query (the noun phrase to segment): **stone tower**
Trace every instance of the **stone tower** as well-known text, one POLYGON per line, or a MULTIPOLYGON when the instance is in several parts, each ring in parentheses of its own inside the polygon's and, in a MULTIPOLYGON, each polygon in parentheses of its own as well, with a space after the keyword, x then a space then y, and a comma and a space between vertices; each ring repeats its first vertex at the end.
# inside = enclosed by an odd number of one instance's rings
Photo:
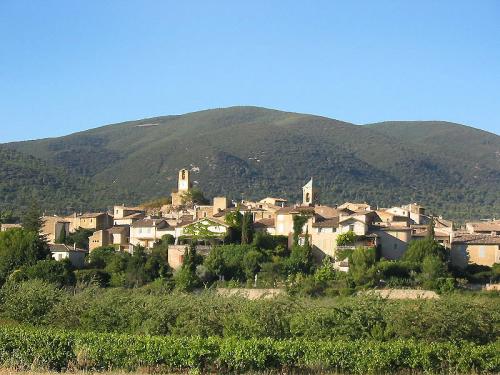
POLYGON ((177 191, 172 192, 171 194, 172 206, 182 206, 183 195, 187 192, 192 189, 192 183, 190 179, 190 173, 188 169, 180 169, 178 176, 178 182, 177 191))
POLYGON ((190 178, 190 174, 189 170, 185 169, 181 169, 179 172, 178 183, 178 192, 186 192, 190 190, 192 186, 190 178))
POLYGON ((303 186, 302 191, 303 189, 303 200, 302 204, 306 206, 310 206, 316 203, 317 199, 317 192, 313 185, 313 178, 311 178, 307 184, 303 186))

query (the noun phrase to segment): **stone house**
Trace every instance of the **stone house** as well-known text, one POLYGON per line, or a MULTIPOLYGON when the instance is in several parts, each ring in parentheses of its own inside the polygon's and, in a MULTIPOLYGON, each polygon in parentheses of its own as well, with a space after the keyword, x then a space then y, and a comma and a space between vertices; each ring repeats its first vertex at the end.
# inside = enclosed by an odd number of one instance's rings
POLYGON ((98 213, 86 213, 81 215, 77 217, 78 219, 78 226, 76 229, 80 228, 92 230, 96 231, 99 230, 107 229, 113 226, 113 217, 107 213, 100 212, 98 213))
POLYGON ((63 244, 50 244, 49 246, 51 257, 55 260, 60 261, 68 258, 72 265, 77 268, 83 268, 85 264, 85 258, 88 253, 88 251, 84 249, 76 248, 76 246, 70 246, 63 244))
POLYGON ((500 236, 495 235, 475 234, 466 234, 454 237, 451 246, 451 260, 452 264, 458 267, 463 268, 470 264, 482 265, 491 267, 496 263, 500 263, 500 236))
POLYGON ((169 234, 176 237, 175 227, 169 225, 165 219, 161 218, 144 218, 146 219, 139 220, 133 223, 130 227, 130 238, 129 242, 131 246, 142 246, 146 248, 152 248, 155 243, 161 239, 163 235, 169 234))
POLYGON ((130 226, 115 226, 108 229, 101 230, 94 232, 92 236, 89 237, 89 250, 91 251, 98 247, 107 246, 113 246, 116 250, 123 251, 128 251, 129 247, 130 226))

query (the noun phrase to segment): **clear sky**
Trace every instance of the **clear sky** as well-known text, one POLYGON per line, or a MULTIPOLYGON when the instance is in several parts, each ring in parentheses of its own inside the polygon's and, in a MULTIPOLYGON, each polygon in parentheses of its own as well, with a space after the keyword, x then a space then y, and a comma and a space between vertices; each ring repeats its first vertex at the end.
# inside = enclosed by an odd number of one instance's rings
POLYGON ((413 120, 434 119, 455 121, 500 134, 500 1, 419 0, 359 1, 246 1, 60 0, 0 0, 0 142, 62 135, 114 122, 235 105, 253 105, 322 115, 359 124, 387 120, 413 120))

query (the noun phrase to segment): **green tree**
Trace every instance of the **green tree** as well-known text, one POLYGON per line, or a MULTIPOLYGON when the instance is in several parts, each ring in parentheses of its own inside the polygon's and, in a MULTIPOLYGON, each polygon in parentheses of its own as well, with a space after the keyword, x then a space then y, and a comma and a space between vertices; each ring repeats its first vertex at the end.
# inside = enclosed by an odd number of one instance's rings
POLYGON ((169 279, 172 277, 172 270, 168 263, 168 250, 164 248, 153 248, 152 252, 148 257, 145 266, 145 271, 150 282, 158 278, 162 278, 169 279))
POLYGON ((403 256, 403 260, 408 262, 412 262, 422 264, 425 257, 430 256, 438 256, 443 262, 447 257, 447 253, 445 248, 432 238, 425 238, 423 239, 417 240, 410 242, 406 251, 403 256))
POLYGON ((89 238, 93 233, 91 230, 82 228, 78 228, 76 231, 68 235, 66 240, 66 244, 71 245, 75 244, 77 248, 87 249, 88 251, 89 247, 89 238))
POLYGON ((337 246, 350 246, 355 244, 356 238, 356 234, 352 231, 348 231, 346 232, 338 235, 336 240, 337 244, 337 246))
POLYGON ((251 243, 253 239, 253 216, 251 212, 245 212, 242 219, 241 230, 241 244, 243 245, 251 243))
POLYGON ((65 244, 67 239, 66 238, 66 230, 64 224, 61 228, 60 232, 56 240, 56 243, 61 244, 65 244))
POLYGON ((169 245, 171 245, 175 243, 175 237, 173 235, 169 234, 166 234, 161 237, 161 243, 168 246, 169 245))
POLYGON ((303 231, 303 226, 307 223, 308 219, 308 216, 303 214, 298 214, 300 215, 294 215, 293 218, 293 244, 298 246, 299 242, 299 238, 303 231))
POLYGON ((209 200, 205 197, 202 191, 196 188, 193 188, 186 192, 182 195, 181 200, 183 205, 194 205, 192 204, 204 205, 209 204, 209 200))
POLYGON ((135 246, 133 252, 132 256, 129 258, 125 275, 126 285, 129 287, 139 287, 151 281, 150 275, 146 270, 146 265, 148 258, 144 248, 141 246, 135 246))
POLYGON ((83 269, 79 270, 76 270, 75 273, 77 284, 81 284, 85 286, 89 286, 94 285, 94 286, 105 287, 109 286, 111 278, 111 274, 101 269, 83 269))
POLYGON ((447 276, 447 269, 446 265, 439 256, 433 255, 428 255, 423 259, 422 266, 422 271, 421 275, 424 287, 432 289, 439 289, 440 284, 438 280, 447 276))
POLYGON ((3 224, 12 223, 15 221, 12 210, 1 210, 0 208, 0 224, 3 224))
POLYGON ((113 256, 117 253, 113 246, 104 246, 96 248, 89 253, 88 259, 89 267, 99 269, 104 269, 113 256))
POLYGON ((43 225, 42 212, 39 205, 36 201, 33 201, 27 211, 25 211, 21 218, 23 227, 25 230, 33 232, 39 234, 41 229, 43 225))
POLYGON ((227 242, 232 243, 241 243, 241 237, 242 235, 241 230, 242 226, 243 216, 238 208, 237 210, 230 212, 225 215, 225 222, 229 225, 227 237, 227 242))
POLYGON ((50 323, 47 319, 48 313, 59 303, 66 297, 63 292, 54 285, 39 279, 34 279, 18 283, 6 283, 2 289, 2 297, 3 303, 2 310, 6 316, 17 321, 32 324, 50 323))
POLYGON ((256 250, 250 250, 244 255, 242 264, 245 275, 247 280, 252 280, 255 276, 260 270, 260 264, 263 259, 262 253, 256 250))
POLYGON ((40 238, 37 232, 17 228, 0 233, 0 283, 3 284, 11 272, 23 266, 29 266, 33 265, 38 261, 49 257, 50 253, 46 242, 40 238))
POLYGON ((315 270, 314 277, 315 279, 320 282, 325 282, 330 281, 335 279, 335 269, 334 271, 333 265, 329 257, 325 257, 322 262, 322 265, 315 270))
POLYGON ((429 222, 427 228, 427 238, 433 240, 435 239, 435 229, 434 218, 432 215, 429 219, 429 222))
POLYGON ((356 285, 361 286, 372 286, 376 281, 376 270, 374 266, 376 261, 376 253, 375 249, 371 248, 367 248, 357 247, 353 252, 350 260, 349 261, 349 273, 356 285))
POLYGON ((293 245, 291 251, 290 256, 286 259, 285 264, 288 274, 302 273, 306 274, 311 272, 313 265, 312 250, 310 246, 293 245))
POLYGON ((199 286, 200 282, 199 278, 196 274, 196 268, 199 263, 199 259, 197 255, 195 245, 191 245, 186 251, 181 268, 176 272, 174 276, 175 284, 176 288, 182 291, 190 291, 199 286))
POLYGON ((220 246, 213 247, 208 256, 204 259, 204 264, 210 272, 220 278, 226 274, 226 269, 224 255, 224 247, 220 246))
POLYGON ((71 263, 68 261, 42 260, 29 267, 22 267, 19 271, 12 274, 16 280, 30 280, 35 279, 42 280, 60 287, 65 286, 74 285, 76 280, 71 263))

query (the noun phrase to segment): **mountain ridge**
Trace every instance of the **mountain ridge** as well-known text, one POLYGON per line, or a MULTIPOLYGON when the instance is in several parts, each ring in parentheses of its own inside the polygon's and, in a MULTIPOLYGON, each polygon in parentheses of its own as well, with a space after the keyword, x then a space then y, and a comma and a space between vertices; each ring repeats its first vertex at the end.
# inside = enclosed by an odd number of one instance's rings
MULTIPOLYGON (((176 171, 184 166, 192 168, 199 185, 210 196, 225 194, 236 199, 262 197, 267 194, 282 195, 293 201, 299 200, 300 188, 312 174, 323 192, 323 202, 332 204, 347 200, 366 200, 378 205, 402 203, 417 200, 433 209, 456 218, 475 218, 500 212, 500 199, 498 189, 500 182, 500 136, 461 124, 431 121, 394 121, 360 125, 320 116, 248 106, 237 106, 193 112, 183 115, 160 116, 111 124, 61 137, 9 143, 0 146, 26 154, 104 187, 111 192, 102 194, 101 204, 112 204, 110 197, 134 200, 134 203, 166 195, 175 187, 176 171)), ((57 209, 57 204, 49 203, 53 210, 57 209)))

